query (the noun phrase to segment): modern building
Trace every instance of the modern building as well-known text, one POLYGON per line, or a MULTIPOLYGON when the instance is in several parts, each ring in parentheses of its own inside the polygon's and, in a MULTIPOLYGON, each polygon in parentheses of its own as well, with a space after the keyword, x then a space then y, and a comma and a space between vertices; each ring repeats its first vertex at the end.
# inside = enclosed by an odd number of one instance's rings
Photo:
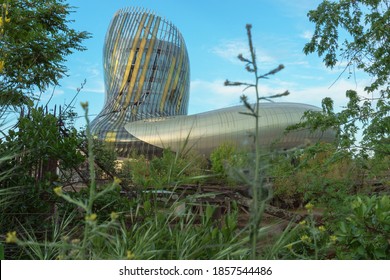
POLYGON ((105 39, 103 54, 105 85, 106 95, 103 109, 91 123, 91 131, 98 139, 110 142, 114 142, 118 150, 119 154, 126 155, 132 148, 154 150, 146 144, 141 143, 125 130, 124 125, 129 122, 155 117, 162 117, 180 115, 186 115, 188 111, 190 72, 189 61, 187 51, 183 37, 176 27, 170 22, 154 14, 138 8, 126 8, 118 11, 110 23, 105 39))
MULTIPOLYGON (((120 9, 115 15, 107 31, 103 54, 106 94, 104 108, 91 123, 91 131, 98 139, 114 143, 120 156, 127 156, 133 149, 148 154, 159 153, 164 148, 170 148, 177 152, 185 146, 194 149, 207 156, 214 149, 223 143, 228 142, 244 149, 254 149, 255 121, 253 117, 240 113, 248 110, 243 106, 236 106, 194 115, 187 116, 189 96, 190 69, 188 55, 183 37, 174 25, 168 21, 143 9, 120 9)), ((319 140, 330 141, 334 139, 334 131, 309 133, 306 129, 285 134, 286 127, 299 122, 306 110, 319 110, 319 108, 309 105, 296 103, 261 103, 259 129, 260 145, 264 148, 287 149, 311 143, 319 140)))
MULTIPOLYGON (((255 117, 243 113, 249 113, 249 110, 244 106, 235 106, 188 116, 174 116, 161 118, 147 119, 129 123, 125 125, 126 130, 141 141, 162 149, 169 148, 174 151, 184 151, 188 149, 196 150, 202 154, 209 156, 212 151, 223 143, 228 143, 245 150, 254 151, 255 117)), ((282 150, 298 147, 303 147, 318 141, 328 142, 334 140, 335 132, 328 130, 323 132, 319 131, 311 132, 306 129, 297 131, 293 131, 286 133, 286 128, 291 125, 298 123, 301 119, 305 111, 312 110, 318 110, 319 108, 307 104, 278 102, 260 103, 259 110, 260 115, 259 122, 259 144, 262 148, 267 150, 271 149, 282 150)))

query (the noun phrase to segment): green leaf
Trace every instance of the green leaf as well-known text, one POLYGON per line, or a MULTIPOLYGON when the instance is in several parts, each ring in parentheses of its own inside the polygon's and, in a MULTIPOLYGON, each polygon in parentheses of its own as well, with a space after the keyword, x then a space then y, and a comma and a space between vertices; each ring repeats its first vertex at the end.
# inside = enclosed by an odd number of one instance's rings
POLYGON ((206 207, 205 213, 206 217, 206 225, 209 222, 212 217, 213 214, 215 210, 215 207, 214 207, 209 204, 206 207))
POLYGON ((149 200, 145 200, 147 201, 144 201, 143 206, 146 213, 149 213, 151 211, 152 207, 151 202, 149 200))
POLYGON ((4 246, 1 242, 0 245, 0 260, 4 260, 5 258, 4 250, 4 246))

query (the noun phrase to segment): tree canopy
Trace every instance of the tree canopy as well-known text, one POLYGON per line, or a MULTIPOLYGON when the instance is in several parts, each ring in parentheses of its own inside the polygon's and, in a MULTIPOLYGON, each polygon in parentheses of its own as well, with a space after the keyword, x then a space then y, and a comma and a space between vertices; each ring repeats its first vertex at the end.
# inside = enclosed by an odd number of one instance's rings
POLYGON ((331 1, 325 0, 314 10, 309 11, 308 16, 309 20, 315 23, 315 30, 311 39, 303 49, 305 54, 316 53, 322 58, 326 66, 332 68, 340 62, 347 62, 343 74, 347 69, 349 73, 359 69, 372 76, 372 83, 365 88, 363 93, 351 89, 346 92, 349 101, 345 109, 338 113, 334 112, 332 99, 326 97, 323 101, 324 114, 313 113, 307 112, 306 117, 309 122, 301 125, 309 124, 315 128, 338 127, 340 146, 345 147, 356 147, 356 134, 361 127, 363 138, 359 150, 367 152, 372 151, 378 154, 390 155, 390 143, 389 139, 390 131, 390 90, 389 85, 390 63, 390 0, 349 0, 331 1))
POLYGON ((66 4, 64 0, 0 0, 1 6, 0 31, 0 105, 19 105, 31 103, 34 98, 33 91, 37 90, 43 92, 49 85, 58 85, 60 80, 66 73, 68 69, 65 65, 66 57, 74 51, 85 50, 81 42, 90 36, 87 32, 79 32, 68 26, 72 21, 67 19, 73 8, 66 4))

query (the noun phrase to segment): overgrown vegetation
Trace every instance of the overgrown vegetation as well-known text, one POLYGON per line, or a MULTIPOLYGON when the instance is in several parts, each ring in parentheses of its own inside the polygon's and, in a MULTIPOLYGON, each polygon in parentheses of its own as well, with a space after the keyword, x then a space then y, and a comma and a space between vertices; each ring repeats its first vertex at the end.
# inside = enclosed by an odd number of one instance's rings
MULTIPOLYGON (((120 163, 111 144, 95 141, 89 131, 88 105, 84 104, 87 126, 84 132, 77 132, 63 114, 56 114, 33 104, 37 97, 32 95, 32 89, 36 87, 42 92, 50 85, 55 85, 66 70, 62 65, 65 55, 82 48, 81 43, 89 34, 68 29, 66 17, 71 9, 61 1, 10 1, 2 1, 0 61, 0 105, 3 118, 11 107, 20 113, 17 123, 12 129, 2 132, 0 143, 0 259, 296 259, 390 259, 390 179, 388 87, 389 63, 385 54, 390 52, 388 44, 383 44, 389 31, 380 27, 389 20, 382 7, 390 8, 387 1, 340 1, 336 3, 325 1, 314 11, 309 12, 309 19, 317 24, 313 39, 305 48, 305 52, 317 52, 331 68, 339 57, 337 27, 345 28, 354 40, 345 44, 344 56, 353 64, 374 76, 373 83, 367 90, 379 94, 377 99, 367 100, 350 91, 346 110, 334 114, 330 99, 323 100, 324 113, 306 113, 306 122, 296 126, 308 126, 313 129, 332 127, 339 132, 335 143, 327 144, 321 143, 299 150, 268 154, 257 148, 255 154, 244 152, 226 143, 211 153, 210 162, 193 152, 175 153, 166 149, 160 157, 149 158, 134 154, 120 163), (356 121, 363 122, 364 138, 358 150, 355 135, 358 125, 356 121), (14 43, 22 39, 31 46, 33 58, 27 50, 18 52, 19 45, 14 43), (38 44, 46 44, 50 52, 41 63, 33 59, 43 56, 38 44), (16 30, 23 27, 27 36, 18 39, 16 30), (205 188, 217 182, 218 188, 205 192, 205 188), (269 208, 276 208, 282 215, 276 215, 269 208), (275 224, 283 229, 275 231, 275 224), (235 195, 228 196, 226 190, 235 195), (362 24, 364 12, 366 21, 362 24)), ((250 104, 245 95, 241 99, 257 127, 260 116, 258 109, 259 101, 288 94, 277 94, 266 97, 260 97, 257 89, 261 80, 282 70, 282 65, 261 76, 257 71, 256 56, 251 39, 251 26, 247 25, 250 58, 238 56, 246 65, 246 70, 254 74, 254 84, 227 81, 227 85, 253 87, 257 92, 255 104, 250 104)), ((255 145, 261 136, 256 130, 255 145)))

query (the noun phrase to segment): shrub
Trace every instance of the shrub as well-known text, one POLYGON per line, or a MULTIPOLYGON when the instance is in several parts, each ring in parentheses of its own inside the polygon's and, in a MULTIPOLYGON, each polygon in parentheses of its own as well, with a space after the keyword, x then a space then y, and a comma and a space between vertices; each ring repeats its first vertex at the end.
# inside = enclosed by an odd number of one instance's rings
POLYGON ((364 196, 360 195, 352 198, 349 202, 348 212, 345 212, 340 215, 340 220, 337 226, 335 233, 337 237, 337 257, 341 259, 390 259, 390 198, 388 195, 378 196, 364 196))
POLYGON ((227 143, 222 144, 213 151, 210 156, 211 168, 212 173, 217 176, 219 180, 221 180, 226 183, 231 184, 237 182, 237 178, 235 178, 233 170, 236 169, 242 170, 241 169, 247 168, 248 154, 238 150, 234 145, 227 143))
POLYGON ((145 156, 141 155, 130 159, 125 160, 122 166, 121 177, 128 181, 130 177, 133 184, 137 187, 147 188, 151 187, 156 188, 161 188, 174 187, 180 184, 191 183, 197 182, 203 179, 204 172, 206 164, 206 160, 199 155, 192 152, 183 155, 166 149, 163 153, 161 157, 155 157, 149 161, 145 156))
POLYGON ((353 169, 352 160, 349 155, 335 149, 331 144, 319 143, 304 150, 295 151, 289 154, 276 157, 272 159, 271 166, 269 173, 274 179, 274 201, 281 203, 286 207, 292 208, 301 206, 309 201, 313 201, 317 204, 324 204, 329 206, 333 203, 337 204, 344 200, 346 195, 353 192, 353 181, 356 175, 356 170, 353 169))

